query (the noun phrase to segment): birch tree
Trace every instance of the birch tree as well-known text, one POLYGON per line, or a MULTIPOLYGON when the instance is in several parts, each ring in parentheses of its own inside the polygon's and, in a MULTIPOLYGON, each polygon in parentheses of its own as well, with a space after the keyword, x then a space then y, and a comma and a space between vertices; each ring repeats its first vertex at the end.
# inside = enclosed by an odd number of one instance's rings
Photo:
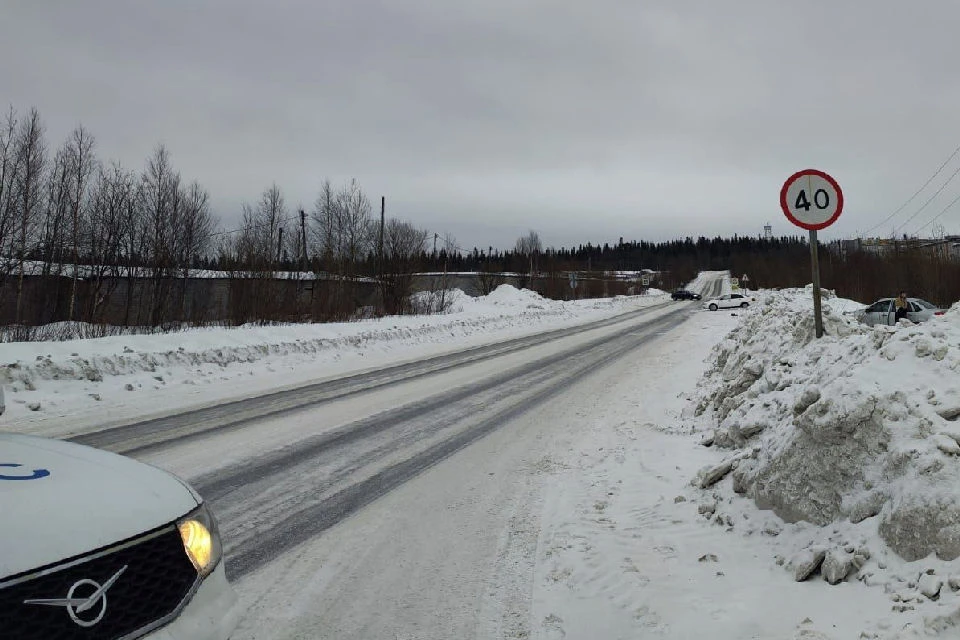
POLYGON ((81 125, 71 133, 67 146, 73 176, 72 181, 71 205, 72 221, 73 270, 68 315, 68 320, 73 320, 75 311, 78 274, 80 267, 80 227, 86 201, 90 177, 94 172, 97 162, 94 153, 95 140, 91 134, 81 125))
POLYGON ((19 325, 22 320, 25 266, 28 250, 28 240, 33 232, 37 220, 41 202, 44 172, 46 165, 46 151, 43 128, 38 111, 34 108, 20 124, 15 142, 16 166, 14 177, 14 191, 17 204, 17 234, 16 253, 18 264, 18 279, 15 321, 19 325))

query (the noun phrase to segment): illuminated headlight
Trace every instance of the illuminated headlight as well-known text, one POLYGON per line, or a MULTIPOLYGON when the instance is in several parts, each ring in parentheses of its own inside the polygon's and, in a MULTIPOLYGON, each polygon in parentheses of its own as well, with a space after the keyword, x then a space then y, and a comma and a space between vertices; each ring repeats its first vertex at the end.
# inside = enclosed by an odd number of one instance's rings
POLYGON ((213 571, 222 557, 222 546, 216 521, 206 505, 201 505, 198 509, 179 520, 177 524, 183 543, 185 551, 200 576, 204 577, 213 571))

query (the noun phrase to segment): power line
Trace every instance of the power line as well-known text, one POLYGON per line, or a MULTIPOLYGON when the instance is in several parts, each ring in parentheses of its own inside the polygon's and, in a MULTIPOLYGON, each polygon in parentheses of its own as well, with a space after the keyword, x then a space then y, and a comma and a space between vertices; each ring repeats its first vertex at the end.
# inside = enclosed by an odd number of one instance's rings
POLYGON ((930 220, 915 231, 913 235, 917 235, 923 230, 931 225, 958 202, 960 202, 960 195, 958 195, 935 216, 930 220))
POLYGON ((960 172, 960 167, 958 167, 937 191, 912 215, 905 221, 894 229, 894 233, 896 233, 910 222, 930 204, 930 202, 938 196, 960 172))
POLYGON ((299 214, 297 215, 270 222, 255 224, 229 230, 214 232, 206 236, 209 238, 231 234, 257 228, 266 227, 283 223, 295 220, 299 220, 299 214))
POLYGON ((895 211, 882 221, 868 230, 862 235, 867 236, 874 231, 884 225, 902 211, 935 179, 960 151, 959 145, 940 166, 932 176, 912 195, 899 207, 895 211))

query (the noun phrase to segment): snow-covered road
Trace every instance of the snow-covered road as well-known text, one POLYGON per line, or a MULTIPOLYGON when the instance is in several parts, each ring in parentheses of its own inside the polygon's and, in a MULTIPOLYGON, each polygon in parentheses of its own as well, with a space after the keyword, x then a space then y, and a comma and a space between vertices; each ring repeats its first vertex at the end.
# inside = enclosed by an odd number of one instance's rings
MULTIPOLYGON (((295 410, 285 408, 276 416, 250 419, 241 413, 238 422, 214 427, 197 434, 138 449, 137 458, 168 468, 185 477, 211 502, 222 523, 230 577, 241 577, 277 555, 314 536, 444 458, 538 406, 593 369, 628 352, 677 323, 691 309, 685 304, 635 313, 622 320, 515 351, 384 384, 295 410)), ((265 401, 269 407, 276 401, 269 396, 265 401)))
MULTIPOLYGON (((468 373, 471 382, 448 389, 447 379, 417 381, 410 395, 432 392, 423 403, 375 415, 331 436, 348 440, 330 448, 330 434, 297 444, 236 473, 195 480, 224 520, 232 571, 248 612, 238 637, 383 638, 529 638, 534 572, 544 490, 557 470, 568 463, 569 451, 556 447, 581 433, 592 407, 604 402, 610 387, 623 378, 625 369, 643 361, 648 347, 685 320, 697 307, 685 304, 653 312, 571 338, 485 363, 489 371, 468 373), (366 437, 350 438, 359 429, 366 437)), ((379 411, 376 399, 351 399, 349 405, 379 411)), ((170 451, 152 460, 168 466, 184 452, 170 451)))
MULTIPOLYGON (((573 336, 578 340, 604 334, 598 330, 669 307, 671 302, 664 301, 656 305, 568 328, 552 330, 372 370, 236 400, 125 425, 110 427, 72 437, 72 441, 121 453, 143 453, 175 441, 179 444, 218 432, 235 429, 266 418, 279 418, 306 408, 313 408, 344 398, 442 373, 467 380, 476 375, 475 371, 463 367, 523 351, 522 359, 527 359, 529 349, 573 336)), ((409 397, 408 392, 403 391, 400 397, 409 397)))
MULTIPOLYGON (((238 637, 396 638, 521 637, 528 624, 542 490, 554 467, 554 443, 574 435, 581 425, 582 407, 601 400, 626 363, 644 359, 644 350, 698 311, 695 304, 666 302, 580 325, 549 331, 170 416, 78 435, 75 440, 125 453, 185 476, 207 498, 221 521, 229 575, 235 580, 247 610, 238 637)), ((719 292, 720 279, 708 282, 706 293, 719 292)))

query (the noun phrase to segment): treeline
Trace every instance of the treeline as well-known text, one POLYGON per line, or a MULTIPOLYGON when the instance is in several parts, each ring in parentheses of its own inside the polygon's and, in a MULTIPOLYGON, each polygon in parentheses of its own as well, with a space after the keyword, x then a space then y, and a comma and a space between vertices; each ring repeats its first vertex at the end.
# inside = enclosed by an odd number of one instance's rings
MULTIPOLYGON (((297 317, 324 319, 346 317, 370 302, 370 283, 363 280, 382 273, 376 284, 379 312, 400 313, 407 311, 411 273, 420 268, 430 233, 404 221, 389 218, 383 226, 356 180, 337 188, 325 181, 310 212, 290 211, 277 184, 267 187, 257 203, 243 206, 241 227, 224 231, 210 208, 210 195, 198 182, 181 176, 164 145, 157 145, 140 171, 98 158, 95 137, 80 125, 57 148, 51 148, 38 110, 21 115, 11 108, 0 125, 0 325, 36 325, 65 320, 160 326, 173 322, 203 322, 207 316, 206 293, 191 293, 188 284, 190 269, 215 267, 230 272, 229 299, 229 322, 242 322, 297 317), (314 271, 325 278, 320 297, 312 287, 273 286, 276 271, 285 268, 314 271)), ((444 247, 444 253, 452 252, 452 239, 444 247)))
POLYGON ((35 109, 21 117, 11 108, 0 127, 0 287, 15 286, 12 304, 5 298, 4 315, 15 324, 32 324, 57 319, 97 321, 101 307, 122 278, 148 277, 157 291, 149 320, 158 325, 176 292, 170 280, 185 273, 198 256, 207 255, 215 222, 209 208, 209 194, 196 182, 189 182, 174 170, 167 150, 159 145, 141 171, 132 171, 115 162, 101 161, 97 156, 94 136, 82 126, 76 128, 59 147, 50 150, 39 114, 35 109), (29 298, 25 294, 25 278, 41 279, 29 298), (82 301, 77 294, 81 276, 85 294, 82 301), (86 265, 82 272, 71 265, 86 265))
MULTIPOLYGON (((138 170, 98 157, 95 137, 80 125, 58 146, 50 146, 37 109, 21 115, 11 108, 0 123, 0 325, 35 326, 63 320, 157 327, 186 322, 320 321, 355 317, 359 310, 366 314, 400 314, 413 311, 411 297, 416 273, 477 272, 476 289, 485 294, 510 277, 511 282, 555 298, 570 297, 569 271, 584 275, 577 297, 638 291, 637 281, 626 282, 611 272, 650 269, 660 274, 653 285, 670 289, 691 281, 699 271, 730 269, 736 277, 747 273, 752 287, 800 287, 809 282, 809 248, 804 237, 687 238, 664 242, 629 241, 564 248, 545 247, 535 230, 522 235, 508 251, 492 247, 462 248, 452 236, 434 233, 406 221, 388 218, 381 224, 379 200, 372 202, 356 180, 340 185, 321 182, 315 202, 305 211, 290 209, 279 185, 267 186, 258 201, 243 206, 239 227, 225 230, 210 208, 210 196, 203 186, 177 172, 168 149, 159 144, 138 170), (192 268, 227 272, 216 284, 191 277, 192 268)), ((843 251, 831 244, 821 251, 823 284, 844 296, 867 302, 903 289, 942 305, 960 299, 960 265, 947 254, 906 248, 882 255, 843 251)), ((441 294, 426 310, 442 308, 448 279, 437 277, 429 287, 441 294)))

